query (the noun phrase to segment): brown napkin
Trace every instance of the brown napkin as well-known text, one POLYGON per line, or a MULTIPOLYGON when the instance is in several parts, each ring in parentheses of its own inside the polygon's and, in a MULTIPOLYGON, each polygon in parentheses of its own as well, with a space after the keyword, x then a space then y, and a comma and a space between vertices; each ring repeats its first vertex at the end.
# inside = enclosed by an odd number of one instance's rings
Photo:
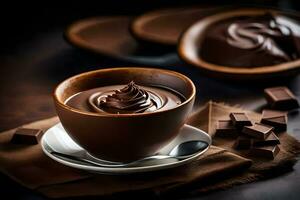
MULTIPOLYGON (((12 145, 9 142, 15 130, 10 130, 0 134, 0 170, 12 178, 26 187, 34 189, 47 196, 52 198, 104 195, 108 195, 116 193, 149 189, 162 193, 174 192, 174 188, 189 189, 189 191, 199 192, 208 191, 214 189, 228 187, 232 185, 255 180, 263 176, 263 172, 271 170, 276 167, 285 165, 294 161, 296 154, 300 152, 299 143, 292 137, 287 134, 281 134, 281 152, 274 161, 254 160, 254 164, 246 173, 245 171, 251 164, 251 160, 242 157, 231 152, 230 141, 214 140, 215 143, 227 149, 212 146, 206 153, 190 164, 172 169, 155 172, 131 175, 114 176, 110 175, 91 174, 83 171, 70 168, 57 163, 44 155, 39 145, 29 146, 12 145)), ((202 109, 193 114, 189 123, 213 134, 215 121, 226 117, 232 111, 240 110, 239 109, 210 102, 202 109)), ((25 125, 24 127, 47 129, 59 121, 56 117, 25 125)), ((258 115, 251 112, 251 117, 258 119, 258 115)))

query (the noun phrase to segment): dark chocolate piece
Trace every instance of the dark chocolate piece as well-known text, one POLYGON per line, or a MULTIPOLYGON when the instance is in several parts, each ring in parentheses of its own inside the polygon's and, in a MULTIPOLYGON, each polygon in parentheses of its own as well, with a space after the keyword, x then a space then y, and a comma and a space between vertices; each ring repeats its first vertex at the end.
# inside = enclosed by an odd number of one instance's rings
POLYGON ((238 131, 233 124, 231 120, 219 120, 217 123, 217 127, 216 129, 215 136, 220 137, 229 137, 234 138, 238 136, 238 131))
POLYGON ((275 145, 280 144, 280 140, 279 139, 274 132, 271 132, 268 137, 264 140, 253 139, 252 145, 257 147, 260 146, 264 146, 275 145))
POLYGON ((237 129, 241 129, 245 126, 251 126, 252 124, 252 122, 251 122, 246 114, 247 113, 241 113, 235 112, 237 113, 230 113, 230 117, 235 127, 239 128, 237 129))
POLYGON ((244 126, 242 132, 252 137, 263 140, 266 139, 273 130, 274 128, 268 125, 261 124, 259 123, 255 123, 254 125, 250 126, 244 126))
POLYGON ((31 145, 38 144, 43 132, 43 131, 39 129, 35 129, 19 128, 14 134, 11 140, 11 143, 18 144, 29 144, 31 145))
POLYGON ((288 110, 300 107, 297 99, 291 91, 286 87, 274 87, 272 88, 268 88, 264 90, 266 100, 271 108, 283 110, 288 110))
POLYGON ((262 115, 261 123, 269 125, 274 127, 274 131, 276 132, 280 132, 288 130, 287 129, 287 114, 284 112, 269 110, 263 110, 262 115))
POLYGON ((237 149, 249 149, 252 147, 270 146, 274 146, 275 145, 280 144, 280 140, 279 139, 274 132, 271 132, 266 139, 263 140, 252 138, 251 137, 246 135, 242 135, 238 137, 234 144, 234 148, 237 149))
POLYGON ((252 147, 253 143, 253 139, 248 136, 239 136, 235 142, 234 144, 234 148, 237 149, 250 149, 252 147))
POLYGON ((254 147, 250 149, 250 154, 254 155, 253 156, 266 158, 269 159, 274 159, 277 154, 279 153, 280 149, 278 146, 279 145, 274 145, 276 146, 268 146, 258 147, 254 147))

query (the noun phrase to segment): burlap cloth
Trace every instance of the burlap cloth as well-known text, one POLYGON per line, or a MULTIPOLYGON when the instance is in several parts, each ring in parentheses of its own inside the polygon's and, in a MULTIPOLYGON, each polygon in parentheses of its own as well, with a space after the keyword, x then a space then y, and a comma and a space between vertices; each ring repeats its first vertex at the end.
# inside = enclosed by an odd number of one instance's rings
MULTIPOLYGON (((83 171, 67 167, 56 162, 47 157, 42 151, 40 145, 27 146, 19 145, 14 145, 9 142, 15 130, 15 129, 0 133, 0 168, 1 172, 7 175, 24 186, 37 191, 45 196, 53 198, 94 196, 103 195, 119 194, 124 192, 137 191, 151 191, 165 195, 172 195, 184 191, 184 194, 197 194, 217 189, 226 188, 238 184, 254 181, 263 178, 276 175, 283 172, 287 169, 291 169, 296 160, 296 156, 300 153, 300 143, 286 132, 279 135, 281 143, 280 146, 281 151, 273 161, 250 157, 244 152, 232 150, 232 140, 228 140, 217 138, 213 138, 213 146, 203 155, 191 163, 180 167, 156 172, 126 175, 121 176, 93 174, 83 171)), ((242 111, 242 109, 209 102, 206 106, 195 112, 189 119, 189 124, 193 125, 206 131, 213 136, 216 122, 217 120, 228 118, 229 113, 233 111, 242 111)), ((39 121, 25 125, 23 127, 43 129, 45 130, 52 126, 58 122, 58 117, 48 119, 39 121)), ((259 114, 246 111, 252 120, 257 121, 261 118, 259 114)))

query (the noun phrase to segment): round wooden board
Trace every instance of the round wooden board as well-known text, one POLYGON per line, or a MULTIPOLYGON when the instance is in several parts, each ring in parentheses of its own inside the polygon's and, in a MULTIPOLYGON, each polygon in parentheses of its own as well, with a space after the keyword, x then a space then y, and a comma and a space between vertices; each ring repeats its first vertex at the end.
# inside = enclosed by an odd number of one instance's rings
POLYGON ((107 56, 138 64, 153 65, 161 66, 164 65, 172 65, 179 62, 179 60, 175 52, 166 51, 154 46, 147 48, 136 41, 134 37, 130 33, 129 28, 132 18, 127 16, 110 16, 106 17, 97 17, 80 20, 70 25, 65 32, 65 39, 74 46, 102 56, 107 56))
POLYGON ((224 8, 220 8, 207 6, 195 7, 173 8, 152 11, 144 14, 134 19, 133 23, 131 25, 131 30, 133 35, 140 40, 164 45, 169 46, 176 46, 179 38, 183 31, 195 22, 199 20, 208 15, 213 14, 221 10, 224 10, 224 8))
POLYGON ((274 78, 279 77, 293 75, 300 70, 300 59, 293 61, 271 66, 265 66, 249 68, 241 67, 236 67, 222 66, 207 62, 199 56, 200 47, 203 40, 205 36, 205 32, 206 28, 215 23, 219 21, 238 16, 252 16, 261 15, 267 13, 280 13, 296 18, 300 19, 298 15, 281 11, 270 9, 256 9, 241 9, 229 11, 217 14, 207 17, 200 21, 194 24, 189 28, 185 31, 180 39, 178 47, 178 52, 181 58, 188 63, 207 73, 216 77, 222 78, 237 79, 237 80, 250 79, 274 78))

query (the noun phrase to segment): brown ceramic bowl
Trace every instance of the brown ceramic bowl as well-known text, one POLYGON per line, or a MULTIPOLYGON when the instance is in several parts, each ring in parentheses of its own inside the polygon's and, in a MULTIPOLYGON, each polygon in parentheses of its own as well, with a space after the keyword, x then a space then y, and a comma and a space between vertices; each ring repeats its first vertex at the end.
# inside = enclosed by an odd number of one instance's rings
POLYGON ((182 74, 175 72, 166 70, 147 68, 137 68, 130 67, 126 68, 117 68, 98 70, 85 73, 69 78, 58 85, 54 93, 54 100, 59 118, 63 126, 67 132, 76 142, 93 155, 100 158, 113 161, 130 161, 154 154, 155 152, 168 143, 176 136, 186 120, 193 106, 195 95, 195 87, 192 81, 182 74), (126 84, 132 80, 139 85, 160 85, 168 87, 179 92, 185 96, 186 100, 178 106, 168 110, 163 110, 150 113, 126 114, 103 114, 87 112, 72 108, 64 103, 69 97, 81 91, 103 86, 123 84, 126 84))
MULTIPOLYGON (((269 66, 264 66, 247 68, 242 66, 238 67, 223 66, 217 64, 211 63, 207 61, 199 55, 198 51, 205 51, 205 49, 201 49, 201 45, 205 37, 205 33, 208 28, 214 24, 220 21, 239 16, 255 16, 262 15, 268 13, 280 14, 288 16, 297 20, 300 20, 300 14, 271 9, 249 8, 248 9, 244 8, 245 9, 237 9, 229 11, 219 13, 205 18, 197 22, 188 28, 183 34, 180 39, 178 47, 178 52, 181 58, 188 63, 209 74, 213 76, 218 78, 222 78, 240 80, 274 78, 278 78, 278 77, 294 75, 295 73, 300 71, 300 59, 275 65, 269 66)), ((216 53, 222 53, 222 49, 216 49, 216 53)))

